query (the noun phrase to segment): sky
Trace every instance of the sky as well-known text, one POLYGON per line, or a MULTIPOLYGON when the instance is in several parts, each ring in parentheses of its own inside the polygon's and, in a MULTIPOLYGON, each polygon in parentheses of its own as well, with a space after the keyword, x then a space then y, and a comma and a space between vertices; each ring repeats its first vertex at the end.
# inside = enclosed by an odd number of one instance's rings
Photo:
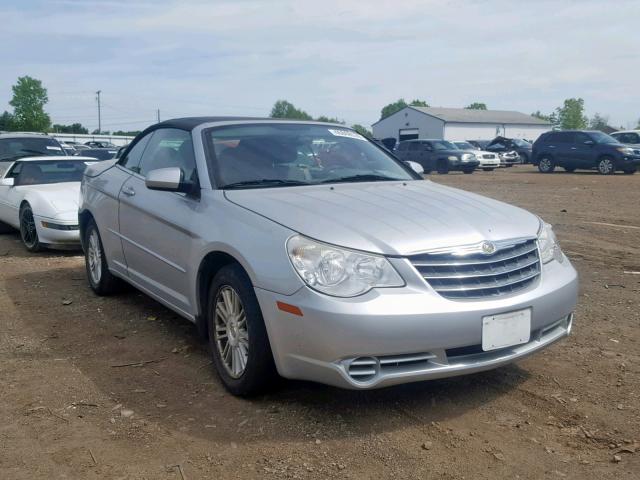
POLYGON ((568 97, 583 97, 588 115, 608 115, 611 126, 635 127, 640 116, 640 1, 452 0, 421 1, 281 0, 0 0, 0 110, 10 110, 11 88, 19 76, 28 75, 40 79, 48 90, 49 101, 45 109, 57 124, 81 123, 91 130, 97 128, 96 90, 101 90, 103 130, 139 130, 155 122, 158 108, 161 119, 195 115, 231 115, 266 116, 277 99, 285 99, 314 116, 325 115, 368 126, 379 119, 381 107, 400 98, 426 100, 431 106, 462 107, 478 100, 495 109, 550 113, 568 97))

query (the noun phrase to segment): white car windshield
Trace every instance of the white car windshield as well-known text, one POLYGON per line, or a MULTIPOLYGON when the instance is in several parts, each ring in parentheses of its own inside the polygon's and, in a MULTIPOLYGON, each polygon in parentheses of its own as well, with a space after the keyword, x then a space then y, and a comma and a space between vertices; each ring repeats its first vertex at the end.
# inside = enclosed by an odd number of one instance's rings
POLYGON ((258 188, 347 182, 370 181, 411 180, 420 179, 409 168, 391 156, 382 148, 350 129, 331 125, 301 124, 284 124, 257 124, 212 128, 206 132, 209 154, 208 159, 216 184, 224 189, 243 188, 258 188))
POLYGON ((14 178, 15 186, 26 185, 31 185, 48 184, 70 182, 80 182, 86 167, 90 162, 79 160, 44 160, 42 161, 26 161, 16 162, 7 175, 8 178, 14 178))

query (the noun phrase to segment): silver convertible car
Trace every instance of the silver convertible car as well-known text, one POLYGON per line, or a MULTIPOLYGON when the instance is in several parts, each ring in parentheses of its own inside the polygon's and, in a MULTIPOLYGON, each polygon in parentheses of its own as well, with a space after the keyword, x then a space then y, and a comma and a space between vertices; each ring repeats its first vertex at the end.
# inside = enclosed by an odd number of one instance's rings
POLYGON ((266 388, 277 374, 287 378, 310 380, 347 388, 365 389, 481 371, 507 364, 540 350, 570 334, 578 287, 576 271, 560 249, 550 225, 527 211, 487 198, 423 180, 419 166, 402 163, 384 149, 343 125, 267 119, 207 117, 177 119, 159 123, 140 133, 119 159, 89 165, 82 180, 79 219, 89 284, 98 295, 112 294, 123 279, 194 323, 209 340, 215 366, 223 383, 233 394, 248 395, 266 388))

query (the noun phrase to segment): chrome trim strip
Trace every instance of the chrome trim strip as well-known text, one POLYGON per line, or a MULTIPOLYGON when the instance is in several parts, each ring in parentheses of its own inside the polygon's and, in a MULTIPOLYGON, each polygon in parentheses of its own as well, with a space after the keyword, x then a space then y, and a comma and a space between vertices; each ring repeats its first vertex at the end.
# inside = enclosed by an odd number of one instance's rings
POLYGON ((462 274, 458 274, 454 273, 450 275, 442 274, 437 274, 433 275, 429 274, 423 274, 423 277, 428 280, 447 279, 459 279, 476 278, 497 276, 514 272, 518 270, 524 269, 540 262, 537 257, 525 264, 511 265, 504 267, 500 267, 505 270, 494 270, 489 272, 462 274))
POLYGON ((499 283, 491 284, 487 284, 480 286, 473 286, 451 287, 441 287, 431 286, 439 293, 450 292, 473 291, 491 289, 497 289, 502 288, 524 282, 531 279, 535 278, 540 275, 540 270, 536 268, 536 271, 529 275, 521 277, 517 280, 499 283))
POLYGON ((186 273, 186 269, 185 269, 145 247, 114 230, 109 228, 108 231, 121 239, 151 255, 166 264, 181 272, 182 273, 186 273))
POLYGON ((492 256, 482 259, 478 259, 459 262, 451 262, 441 261, 437 262, 413 261, 409 258, 412 264, 416 267, 435 267, 442 266, 440 267, 459 266, 478 265, 496 263, 513 259, 530 253, 538 249, 537 245, 534 244, 531 249, 523 252, 519 252, 514 255, 502 258, 496 257, 496 253, 492 256))

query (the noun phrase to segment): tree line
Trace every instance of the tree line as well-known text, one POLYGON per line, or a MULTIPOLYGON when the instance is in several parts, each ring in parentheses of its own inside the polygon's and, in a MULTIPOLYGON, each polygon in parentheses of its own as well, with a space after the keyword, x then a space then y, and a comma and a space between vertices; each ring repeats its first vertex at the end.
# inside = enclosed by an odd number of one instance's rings
MULTIPOLYGON (((12 98, 9 103, 13 108, 13 112, 4 111, 0 118, 0 131, 26 131, 81 134, 88 134, 89 130, 80 123, 76 122, 69 125, 57 124, 52 125, 50 116, 44 111, 49 99, 47 91, 40 80, 28 76, 18 77, 16 84, 12 86, 12 98)), ((530 115, 550 122, 555 128, 566 129, 584 129, 588 128, 607 132, 611 130, 608 116, 596 113, 590 118, 585 115, 584 99, 580 98, 570 98, 565 100, 562 106, 557 108, 551 114, 545 114, 538 110, 530 115)), ((276 101, 271 110, 270 117, 287 119, 312 120, 323 122, 345 124, 344 120, 322 115, 315 119, 305 111, 296 107, 287 100, 282 99, 276 101)), ((426 100, 416 99, 406 102, 402 97, 396 101, 385 105, 380 112, 380 119, 386 118, 408 106, 430 107, 426 100)), ((126 131, 120 130, 112 132, 93 130, 92 134, 135 135, 140 131, 126 131)), ((474 102, 463 108, 487 111, 487 105, 482 102, 474 102)), ((371 131, 359 124, 355 124, 351 127, 364 136, 372 137, 371 131)), ((640 120, 638 120, 638 128, 640 128, 640 120)))

